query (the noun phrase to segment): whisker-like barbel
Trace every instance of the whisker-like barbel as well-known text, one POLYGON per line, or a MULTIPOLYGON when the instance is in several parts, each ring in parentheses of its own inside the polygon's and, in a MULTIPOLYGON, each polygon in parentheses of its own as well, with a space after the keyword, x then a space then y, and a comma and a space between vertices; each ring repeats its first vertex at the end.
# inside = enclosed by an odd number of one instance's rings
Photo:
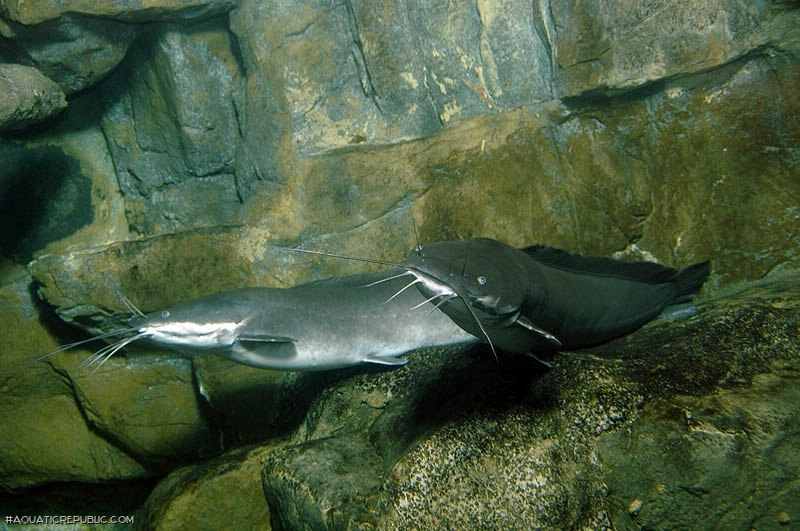
POLYGON ((431 313, 435 311, 441 307, 439 306, 441 306, 456 297, 457 296, 441 296, 441 300, 428 311, 426 315, 431 313))
POLYGON ((418 309, 427 304, 438 298, 442 297, 442 301, 441 301, 431 309, 435 310, 438 306, 442 304, 445 298, 437 293, 414 306, 410 308, 411 311, 418 309))
MULTIPOLYGON (((405 291, 413 286, 419 282, 419 280, 415 278, 414 280, 406 285, 390 297, 385 301, 384 300, 384 304, 388 303, 394 299, 405 291)), ((424 302, 420 304, 423 304, 428 301, 424 301, 424 302)))
POLYGON ((41 361, 62 352, 93 342, 128 333, 136 332, 136 328, 127 328, 112 331, 85 339, 62 345, 60 347, 53 351, 38 357, 35 361, 41 361))
POLYGON ((142 332, 106 346, 102 348, 81 363, 80 367, 91 367, 92 365, 96 365, 90 374, 92 375, 107 361, 122 349, 135 341, 146 337, 146 333, 142 332))

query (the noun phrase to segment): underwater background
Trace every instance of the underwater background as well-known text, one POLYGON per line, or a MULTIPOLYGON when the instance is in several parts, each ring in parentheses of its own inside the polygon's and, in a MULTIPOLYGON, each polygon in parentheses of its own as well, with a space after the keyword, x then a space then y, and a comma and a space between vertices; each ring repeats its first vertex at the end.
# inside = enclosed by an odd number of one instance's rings
POLYGON ((790 529, 800 521, 800 40, 800 3, 793 1, 619 1, 317 2, 238 0, 0 2, 0 514, 134 516, 134 523, 78 523, 74 529, 215 529, 227 524, 266 529, 790 529), (414 224, 420 243, 490 236, 516 247, 543 243, 573 252, 682 267, 709 259, 713 268, 693 316, 655 321, 635 333, 600 347, 554 355, 551 367, 511 357, 494 358, 486 345, 418 350, 399 370, 357 369, 315 374, 258 370, 213 357, 189 359, 166 353, 133 351, 115 356, 92 374, 80 365, 93 351, 83 347, 36 362, 38 356, 123 323, 130 313, 119 293, 149 313, 204 295, 245 286, 286 286, 373 268, 364 264, 288 252, 295 247, 397 261, 416 245, 414 224))

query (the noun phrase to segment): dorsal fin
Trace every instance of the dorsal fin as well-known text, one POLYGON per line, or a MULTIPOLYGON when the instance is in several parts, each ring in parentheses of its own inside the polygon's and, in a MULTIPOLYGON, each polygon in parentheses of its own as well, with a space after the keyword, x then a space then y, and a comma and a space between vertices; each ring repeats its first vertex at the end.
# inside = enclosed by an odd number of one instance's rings
POLYGON ((674 280, 677 271, 673 268, 650 262, 626 262, 610 258, 572 254, 562 250, 540 245, 536 245, 520 249, 537 262, 552 267, 587 274, 602 276, 612 276, 649 283, 662 283, 674 280))

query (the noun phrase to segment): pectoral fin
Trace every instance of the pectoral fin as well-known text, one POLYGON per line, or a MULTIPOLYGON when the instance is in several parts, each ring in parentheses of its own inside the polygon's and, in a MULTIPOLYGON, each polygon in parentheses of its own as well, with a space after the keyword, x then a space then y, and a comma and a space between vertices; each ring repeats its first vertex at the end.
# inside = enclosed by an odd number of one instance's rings
POLYGON ((408 360, 404 358, 400 358, 392 356, 383 357, 379 357, 372 355, 370 355, 363 358, 361 362, 375 364, 387 366, 401 366, 406 364, 408 360))
POLYGON ((560 347, 562 344, 554 335, 534 325, 526 316, 520 315, 516 322, 528 330, 537 334, 541 336, 552 343, 560 347))
POLYGON ((249 333, 238 333, 236 338, 238 341, 249 342, 274 343, 295 343, 296 339, 285 336, 277 336, 273 335, 248 332, 249 333))

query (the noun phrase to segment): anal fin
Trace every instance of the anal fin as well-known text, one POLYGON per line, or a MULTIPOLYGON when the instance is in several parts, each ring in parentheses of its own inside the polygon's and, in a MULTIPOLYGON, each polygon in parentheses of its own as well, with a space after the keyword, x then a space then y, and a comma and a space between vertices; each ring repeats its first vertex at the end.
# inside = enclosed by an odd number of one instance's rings
POLYGON ((522 326, 526 329, 537 334, 541 336, 552 343, 558 346, 562 346, 562 343, 552 334, 538 327, 531 322, 527 317, 521 315, 517 318, 516 322, 522 326))

